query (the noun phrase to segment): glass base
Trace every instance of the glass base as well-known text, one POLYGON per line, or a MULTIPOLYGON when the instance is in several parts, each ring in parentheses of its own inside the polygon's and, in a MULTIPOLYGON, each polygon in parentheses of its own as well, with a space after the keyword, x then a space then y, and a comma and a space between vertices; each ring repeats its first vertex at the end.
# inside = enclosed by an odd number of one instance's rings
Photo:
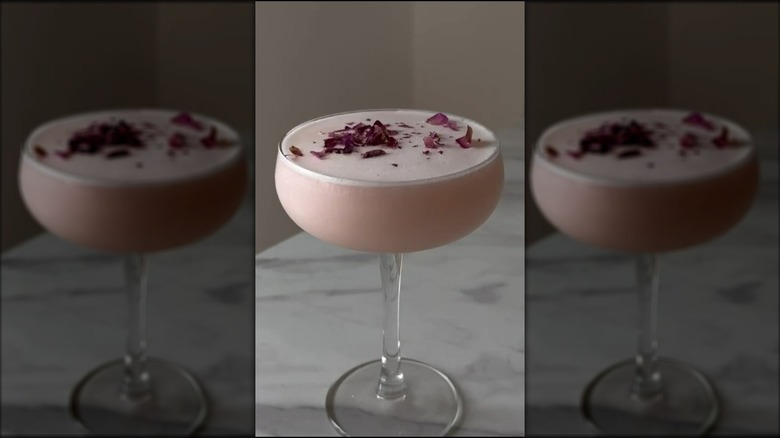
POLYGON ((445 436, 457 426, 461 419, 463 410, 461 397, 451 380, 443 373, 422 362, 408 359, 401 359, 401 370, 408 388, 405 396, 393 400, 378 398, 377 393, 377 385, 379 380, 381 365, 379 360, 368 362, 352 369, 337 380, 329 389, 326 399, 326 410, 330 422, 342 436, 445 436))
POLYGON ((630 359, 618 363, 605 370, 594 378, 585 389, 581 402, 582 414, 597 433, 608 435, 674 435, 687 436, 704 434, 714 425, 719 414, 719 403, 714 387, 703 374, 692 367, 683 363, 668 359, 659 359, 658 368, 663 386, 662 395, 650 400, 641 400, 631 395, 631 391, 635 370, 635 361, 630 359))
POLYGON ((192 375, 177 365, 155 359, 148 359, 147 368, 151 385, 151 396, 142 400, 134 401, 122 397, 119 392, 124 373, 124 360, 119 359, 96 368, 80 380, 72 392, 70 400, 70 413, 85 433, 97 435, 189 435, 195 432, 204 422, 207 412, 207 402, 203 389, 192 375))

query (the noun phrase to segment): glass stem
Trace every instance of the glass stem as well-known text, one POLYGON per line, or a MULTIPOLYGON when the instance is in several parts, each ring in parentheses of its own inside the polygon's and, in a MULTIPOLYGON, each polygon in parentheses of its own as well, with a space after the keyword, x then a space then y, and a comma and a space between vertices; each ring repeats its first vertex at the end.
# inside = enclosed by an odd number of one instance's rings
POLYGON ((144 254, 132 254, 126 256, 125 265, 127 285, 128 313, 128 327, 126 351, 124 358, 124 376, 120 388, 120 394, 123 398, 134 401, 138 401, 148 398, 150 394, 150 379, 146 368, 147 356, 146 333, 146 304, 147 282, 147 260, 144 254))
POLYGON ((632 391, 632 395, 635 399, 644 400, 654 399, 662 394, 662 385, 661 376, 658 369, 658 352, 657 329, 659 273, 657 254, 642 254, 637 257, 637 275, 639 290, 639 314, 640 320, 638 350, 636 357, 636 368, 632 391))
POLYGON ((403 374, 400 368, 401 363, 400 348, 400 295, 402 260, 403 254, 380 254, 380 269, 384 300, 383 345, 380 379, 377 388, 377 397, 385 399, 397 399, 405 396, 407 388, 403 374))

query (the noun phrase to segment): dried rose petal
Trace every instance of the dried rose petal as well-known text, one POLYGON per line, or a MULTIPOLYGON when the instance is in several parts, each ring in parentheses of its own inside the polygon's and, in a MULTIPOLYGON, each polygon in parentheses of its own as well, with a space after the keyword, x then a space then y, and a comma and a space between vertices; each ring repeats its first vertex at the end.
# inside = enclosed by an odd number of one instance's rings
POLYGON ((651 137, 651 131, 647 128, 635 120, 632 120, 627 123, 605 123, 598 128, 586 132, 580 141, 580 152, 587 153, 606 154, 616 147, 631 146, 654 147, 655 144, 651 137))
POLYGON ((142 147, 143 143, 141 140, 141 131, 131 125, 123 120, 116 122, 103 122, 93 123, 86 128, 77 131, 72 135, 68 141, 68 152, 75 153, 94 154, 99 152, 103 147, 110 146, 123 146, 142 147))
POLYGON ((728 137, 729 131, 725 126, 721 128, 721 132, 717 137, 713 138, 712 142, 716 147, 721 148, 728 146, 730 141, 728 137))
POLYGON ((441 144, 441 140, 440 136, 436 133, 435 132, 431 132, 428 136, 424 137, 423 141, 425 146, 428 148, 438 148, 441 144))
POLYGON ((687 133, 682 137, 680 139, 680 146, 687 149, 693 148, 698 145, 698 138, 695 134, 691 133, 687 133))
POLYGON ((384 150, 380 149, 376 149, 364 153, 362 154, 362 158, 370 158, 385 155, 386 153, 384 150))
POLYGON ((462 137, 456 139, 456 141, 460 146, 462 148, 470 148, 471 146, 473 130, 472 129, 468 124, 466 134, 462 137))
POLYGON ((203 146, 207 148, 213 148, 217 143, 217 132, 216 128, 212 126, 210 129, 209 134, 201 139, 200 141, 203 146))
POLYGON ((48 154, 46 150, 41 146, 40 145, 36 145, 33 149, 36 155, 40 158, 45 158, 48 154))
POLYGON ((447 124, 449 119, 448 118, 445 114, 439 112, 427 119, 426 122, 433 125, 443 125, 447 124))
POLYGON ((300 157, 304 156, 304 155, 300 149, 298 147, 294 146, 290 146, 289 149, 291 153, 295 155, 300 157))
POLYGON ((204 128, 203 124, 195 119, 187 112, 182 112, 177 115, 171 119, 171 123, 187 126, 195 130, 200 131, 204 128))
POLYGON ((548 145, 545 147, 545 151, 549 156, 554 158, 559 156, 559 154, 558 150, 554 147, 550 145, 548 145))
POLYGON ((457 131, 459 131, 459 127, 456 121, 452 120, 451 120, 447 122, 446 126, 451 129, 457 131))
POLYGON ((324 152, 316 151, 310 151, 310 153, 319 159, 323 159, 326 155, 324 152))
POLYGON ((716 129, 714 124, 710 121, 706 120, 702 114, 698 112, 692 112, 682 120, 682 122, 688 124, 700 127, 710 131, 712 131, 716 129))
POLYGON ((172 135, 168 140, 168 144, 170 148, 178 149, 182 148, 186 146, 186 137, 182 134, 177 132, 172 135))

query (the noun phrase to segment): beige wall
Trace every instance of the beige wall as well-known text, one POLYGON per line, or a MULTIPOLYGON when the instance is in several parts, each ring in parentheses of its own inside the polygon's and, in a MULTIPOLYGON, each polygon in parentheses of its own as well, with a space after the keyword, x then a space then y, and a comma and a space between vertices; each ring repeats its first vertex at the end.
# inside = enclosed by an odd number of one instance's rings
POLYGON ((287 130, 299 123, 316 116, 345 110, 384 107, 419 107, 460 113, 480 120, 497 129, 519 123, 523 113, 523 3, 485 2, 260 2, 256 8, 256 198, 256 249, 260 251, 300 231, 281 208, 275 193, 273 172, 278 142, 287 130), (347 59, 346 51, 361 55, 347 59))
POLYGON ((525 51, 524 2, 452 2, 445 5, 440 2, 413 2, 413 94, 415 107, 445 111, 472 117, 495 129, 499 129, 520 124, 524 113, 525 51))
POLYGON ((20 3, 2 3, 2 181, 2 250, 7 249, 39 233, 41 229, 29 215, 19 196, 16 178, 20 146, 29 132, 36 126, 50 119, 72 113, 112 107, 152 106, 178 107, 206 113, 222 119, 247 133, 251 133, 253 106, 252 43, 253 25, 252 4, 216 3, 185 4, 177 3, 20 3))
POLYGON ((18 192, 17 173, 20 148, 28 133, 36 126, 50 119, 71 113, 116 106, 151 105, 155 102, 155 62, 153 49, 156 25, 153 4, 39 3, 3 3, 0 7, 2 22, 2 86, 1 92, 2 120, 2 250, 9 249, 42 231, 26 211, 18 192))
MULTIPOLYGON (((777 126, 778 66, 778 4, 721 3, 548 3, 537 2, 528 5, 527 53, 527 154, 544 127, 563 118, 592 111, 631 106, 677 106, 699 108, 728 116, 754 130, 777 126)), ((542 217, 527 187, 526 216, 526 241, 529 245, 552 232, 552 228, 542 217)))

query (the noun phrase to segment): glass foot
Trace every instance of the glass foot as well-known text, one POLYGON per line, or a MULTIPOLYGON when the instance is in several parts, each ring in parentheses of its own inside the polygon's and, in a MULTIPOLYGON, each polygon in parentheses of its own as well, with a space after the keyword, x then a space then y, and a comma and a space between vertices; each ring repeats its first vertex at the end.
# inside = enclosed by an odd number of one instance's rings
POLYGON ((635 370, 635 361, 631 359, 616 364, 605 370, 594 378, 585 389, 581 402, 582 414, 598 434, 609 435, 674 435, 687 436, 704 434, 714 425, 719 414, 719 403, 714 387, 703 374, 690 366, 670 359, 660 359, 658 364, 663 386, 663 393, 658 397, 651 400, 640 400, 632 396, 631 391, 635 370))
POLYGON ((85 433, 97 435, 189 435, 195 432, 204 422, 207 412, 207 402, 203 389, 192 375, 177 365, 155 359, 148 359, 147 366, 151 384, 151 396, 143 400, 133 401, 121 397, 119 391, 124 373, 124 360, 119 359, 100 366, 81 379, 72 392, 70 400, 70 413, 85 433))
POLYGON ((445 436, 459 424, 463 410, 461 397, 451 380, 443 373, 422 362, 408 359, 401 359, 401 367, 408 389, 405 396, 393 400, 378 398, 377 393, 377 385, 379 378, 381 365, 379 360, 369 362, 353 368, 337 380, 329 389, 326 399, 326 410, 330 422, 341 435, 348 436, 445 436))

